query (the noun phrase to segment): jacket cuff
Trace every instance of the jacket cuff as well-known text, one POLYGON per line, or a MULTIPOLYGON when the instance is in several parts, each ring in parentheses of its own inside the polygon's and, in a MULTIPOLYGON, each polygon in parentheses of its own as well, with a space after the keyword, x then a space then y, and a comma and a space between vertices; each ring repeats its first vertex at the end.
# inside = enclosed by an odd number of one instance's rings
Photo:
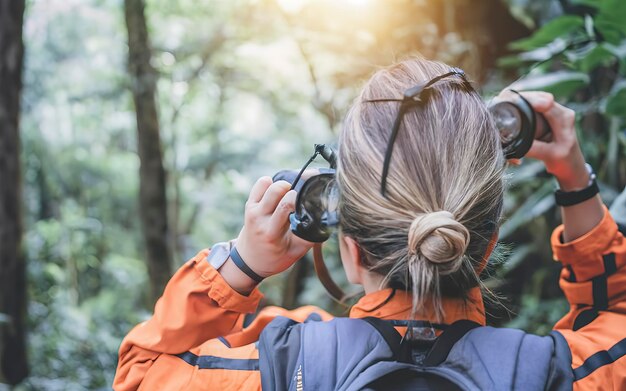
MULTIPOLYGON (((589 306, 596 304, 594 294, 593 281, 570 281, 571 276, 565 268, 561 273, 559 284, 567 299, 570 304, 589 306)), ((626 284, 626 274, 620 273, 616 273, 607 277, 606 282, 606 295, 609 307, 618 302, 623 302, 626 298, 624 291, 626 284)))
POLYGON ((553 232, 551 239, 554 259, 560 262, 565 266, 569 266, 574 273, 577 281, 586 281, 598 275, 604 273, 604 266, 602 262, 602 255, 609 248, 617 233, 618 228, 607 208, 603 205, 604 215, 602 219, 597 225, 584 235, 568 243, 563 243, 561 239, 564 229, 563 225, 558 226, 553 232))
POLYGON ((216 302, 220 308, 231 311, 241 313, 251 313, 255 312, 263 295, 256 287, 247 297, 236 291, 225 281, 221 275, 206 259, 209 252, 208 250, 203 250, 190 261, 195 264, 194 269, 199 273, 200 277, 208 286, 207 296, 216 302))

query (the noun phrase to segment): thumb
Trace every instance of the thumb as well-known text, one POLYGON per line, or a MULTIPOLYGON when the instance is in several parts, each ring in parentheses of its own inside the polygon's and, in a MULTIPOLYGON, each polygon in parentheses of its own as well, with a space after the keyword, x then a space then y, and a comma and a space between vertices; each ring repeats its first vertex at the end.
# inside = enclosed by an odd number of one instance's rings
POLYGON ((534 140, 529 150, 526 155, 527 157, 544 161, 550 156, 551 152, 551 146, 547 143, 543 141, 538 140, 534 140))

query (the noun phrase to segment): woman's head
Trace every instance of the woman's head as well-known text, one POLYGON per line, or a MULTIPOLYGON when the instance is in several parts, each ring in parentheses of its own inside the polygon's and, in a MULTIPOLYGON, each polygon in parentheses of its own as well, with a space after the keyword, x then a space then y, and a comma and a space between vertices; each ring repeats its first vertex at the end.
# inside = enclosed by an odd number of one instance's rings
POLYGON ((420 59, 411 59, 377 72, 367 83, 347 115, 340 139, 337 177, 341 195, 340 209, 342 234, 354 240, 359 247, 361 267, 384 276, 383 285, 412 290, 414 310, 419 311, 427 300, 432 300, 436 312, 441 315, 441 296, 461 297, 469 289, 479 284, 477 274, 485 257, 499 218, 503 193, 503 158, 498 134, 482 99, 459 76, 451 76, 436 83, 427 92, 425 101, 408 109, 404 114, 391 155, 385 195, 380 192, 384 158, 391 132, 400 107, 400 102, 366 102, 370 100, 402 97, 404 91, 450 71, 450 67, 444 64, 420 59))

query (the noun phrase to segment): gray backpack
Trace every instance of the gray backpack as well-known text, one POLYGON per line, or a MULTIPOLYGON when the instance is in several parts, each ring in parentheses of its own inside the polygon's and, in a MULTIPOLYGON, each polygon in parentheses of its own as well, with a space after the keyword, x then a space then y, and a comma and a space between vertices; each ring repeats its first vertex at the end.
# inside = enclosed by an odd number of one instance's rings
POLYGON ((373 318, 358 319, 338 318, 328 322, 317 321, 313 315, 306 323, 298 323, 286 318, 278 317, 264 329, 259 341, 259 362, 263 390, 513 390, 571 390, 574 380, 571 365, 571 353, 563 336, 554 331, 545 337, 528 334, 520 330, 485 327, 466 320, 459 321, 447 326, 437 325, 446 330, 430 343, 411 343, 393 328, 407 321, 392 321, 373 318))

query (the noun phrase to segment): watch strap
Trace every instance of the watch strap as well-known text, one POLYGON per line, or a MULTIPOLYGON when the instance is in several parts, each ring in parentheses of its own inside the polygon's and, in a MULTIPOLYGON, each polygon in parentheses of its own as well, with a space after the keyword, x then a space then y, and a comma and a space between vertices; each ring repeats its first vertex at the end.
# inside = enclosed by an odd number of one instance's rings
POLYGON ((260 283, 264 278, 253 271, 245 262, 237 250, 235 245, 233 246, 230 252, 230 257, 235 265, 243 272, 249 277, 256 282, 260 283))
POLYGON ((590 165, 586 164, 586 165, 590 178, 589 185, 585 188, 580 190, 568 192, 557 189, 555 192, 555 201, 557 205, 565 207, 575 205, 583 202, 592 198, 599 193, 599 188, 596 180, 596 176, 592 169, 590 165))

